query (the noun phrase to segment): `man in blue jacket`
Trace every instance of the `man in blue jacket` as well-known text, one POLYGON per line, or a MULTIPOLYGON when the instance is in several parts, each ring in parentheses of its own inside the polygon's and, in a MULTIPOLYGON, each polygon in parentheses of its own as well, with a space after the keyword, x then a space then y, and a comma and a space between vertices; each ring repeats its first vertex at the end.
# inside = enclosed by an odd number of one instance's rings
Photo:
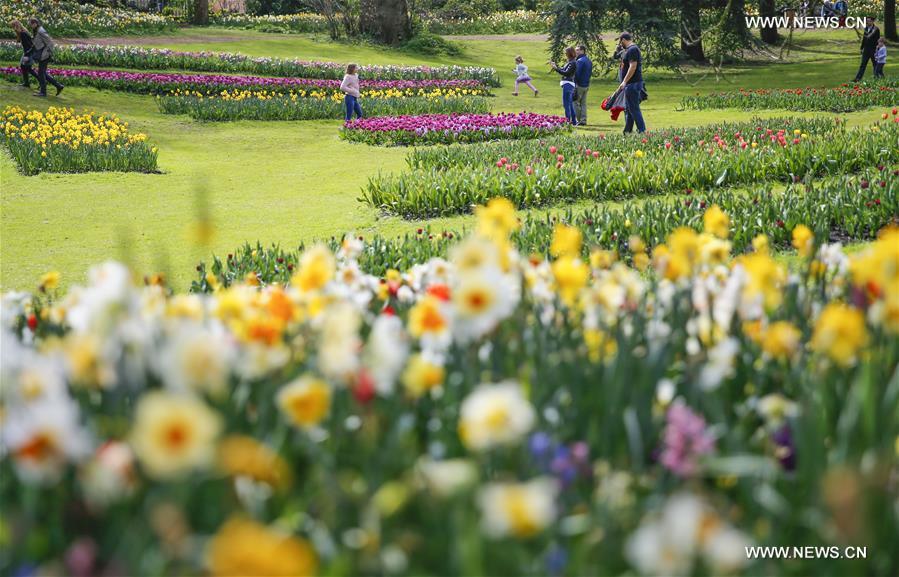
POLYGON ((592 73, 592 61, 586 56, 586 46, 580 45, 575 48, 577 56, 576 61, 575 82, 576 86, 575 97, 575 108, 578 125, 586 125, 587 121, 587 95, 589 88, 590 80, 592 73))

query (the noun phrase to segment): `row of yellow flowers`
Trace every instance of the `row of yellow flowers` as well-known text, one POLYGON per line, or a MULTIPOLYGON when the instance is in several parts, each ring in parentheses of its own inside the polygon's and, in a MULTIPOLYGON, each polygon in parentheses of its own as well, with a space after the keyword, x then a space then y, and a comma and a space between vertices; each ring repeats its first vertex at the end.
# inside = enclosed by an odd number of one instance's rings
MULTIPOLYGON (((232 89, 211 93, 194 90, 178 89, 156 98, 162 112, 169 114, 187 114, 197 120, 222 121, 243 119, 252 120, 300 120, 338 118, 343 116, 343 93, 324 90, 293 90, 289 92, 253 89, 232 89)), ((364 90, 360 100, 367 116, 394 116, 439 113, 480 113, 489 111, 489 101, 478 90, 458 87, 449 88, 433 87, 429 88, 390 88, 364 90)))
MULTIPOLYGON (((228 90, 212 93, 206 93, 194 90, 179 90, 170 91, 166 96, 203 98, 215 98, 227 101, 260 100, 268 100, 288 98, 293 101, 304 98, 323 100, 342 101, 344 96, 341 92, 318 90, 298 90, 289 92, 265 90, 246 90, 240 89, 228 90)), ((472 97, 483 95, 482 91, 465 88, 444 88, 437 87, 433 88, 376 89, 365 91, 362 96, 366 99, 424 98, 433 99, 472 97)))
POLYGON ((5 143, 22 171, 29 175, 40 171, 63 172, 79 172, 95 170, 127 170, 152 171, 156 169, 157 148, 148 144, 146 134, 130 131, 127 122, 123 122, 116 115, 99 115, 93 112, 78 114, 71 108, 50 107, 46 112, 35 110, 26 110, 18 106, 7 106, 0 115, 0 127, 5 143))

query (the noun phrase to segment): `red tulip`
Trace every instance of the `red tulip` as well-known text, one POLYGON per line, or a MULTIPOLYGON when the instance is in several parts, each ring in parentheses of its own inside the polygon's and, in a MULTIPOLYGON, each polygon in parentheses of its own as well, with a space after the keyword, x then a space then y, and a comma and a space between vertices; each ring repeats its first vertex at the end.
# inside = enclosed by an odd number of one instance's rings
POLYGON ((353 395, 357 402, 364 405, 370 403, 374 398, 376 394, 375 385, 373 379, 366 369, 361 369, 358 374, 355 385, 352 390, 353 395))

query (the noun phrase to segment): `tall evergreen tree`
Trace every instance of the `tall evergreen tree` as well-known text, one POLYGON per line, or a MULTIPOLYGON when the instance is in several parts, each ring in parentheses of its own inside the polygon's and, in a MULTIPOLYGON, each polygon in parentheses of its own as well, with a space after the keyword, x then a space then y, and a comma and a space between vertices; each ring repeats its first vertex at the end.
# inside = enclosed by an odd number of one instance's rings
POLYGON ((584 44, 590 52, 598 57, 607 57, 608 53, 602 41, 602 37, 600 32, 609 21, 609 13, 612 9, 612 2, 608 0, 553 0, 549 10, 552 16, 552 23, 550 29, 550 53, 553 59, 557 60, 561 57, 565 47, 572 44, 584 44))

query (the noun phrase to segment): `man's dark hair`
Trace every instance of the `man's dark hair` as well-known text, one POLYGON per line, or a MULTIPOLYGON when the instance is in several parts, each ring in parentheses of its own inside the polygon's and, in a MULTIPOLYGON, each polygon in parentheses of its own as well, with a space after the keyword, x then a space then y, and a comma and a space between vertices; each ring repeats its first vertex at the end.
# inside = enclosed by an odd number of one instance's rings
POLYGON ((586 46, 582 45, 578 45, 577 48, 577 49, 586 54, 587 51, 586 46))

